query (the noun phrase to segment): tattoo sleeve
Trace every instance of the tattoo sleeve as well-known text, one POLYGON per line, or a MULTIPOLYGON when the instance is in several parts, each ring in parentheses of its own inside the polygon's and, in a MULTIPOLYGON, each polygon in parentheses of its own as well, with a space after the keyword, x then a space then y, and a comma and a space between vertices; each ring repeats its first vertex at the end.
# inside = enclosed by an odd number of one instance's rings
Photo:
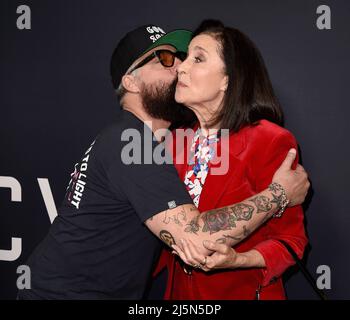
POLYGON ((167 210, 155 216, 155 219, 149 221, 149 225, 154 233, 165 243, 170 247, 178 242, 181 245, 178 240, 182 238, 190 239, 199 248, 209 251, 203 247, 203 241, 208 240, 233 246, 247 237, 255 230, 269 219, 278 211, 280 203, 281 191, 274 187, 271 187, 239 203, 233 204, 223 207, 206 211, 200 214, 194 205, 185 205, 172 209, 167 210))
POLYGON ((208 233, 210 236, 217 233, 221 235, 215 241, 219 243, 224 243, 233 246, 247 237, 257 228, 268 220, 279 209, 280 203, 281 190, 272 187, 267 189, 260 193, 237 204, 204 212, 200 215, 200 219, 195 219, 194 222, 196 232, 194 233, 198 234, 200 230, 204 233, 208 233), (227 231, 232 231, 228 235, 227 231))
POLYGON ((211 234, 218 232, 218 231, 229 230, 236 228, 236 221, 248 221, 252 218, 255 208, 248 204, 240 203, 231 207, 226 207, 218 209, 211 210, 206 212, 201 215, 201 219, 203 220, 204 224, 202 231, 204 232, 208 232, 211 234))
POLYGON ((257 196, 250 200, 251 201, 254 203, 257 209, 257 213, 266 212, 270 211, 272 208, 272 203, 268 197, 264 196, 257 196))
POLYGON ((199 221, 200 216, 198 214, 198 216, 192 219, 189 224, 186 225, 185 232, 192 233, 196 234, 196 236, 200 228, 199 224, 198 220, 199 221))
POLYGON ((187 222, 186 213, 182 205, 181 211, 175 214, 174 213, 170 214, 168 209, 165 213, 165 215, 163 221, 164 224, 168 224, 172 221, 176 224, 183 226, 182 222, 187 222))

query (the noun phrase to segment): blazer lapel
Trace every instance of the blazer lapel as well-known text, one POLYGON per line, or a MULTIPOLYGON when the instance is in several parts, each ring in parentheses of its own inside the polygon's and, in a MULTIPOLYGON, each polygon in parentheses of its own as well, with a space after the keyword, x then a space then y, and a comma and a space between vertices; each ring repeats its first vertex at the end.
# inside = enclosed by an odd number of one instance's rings
POLYGON ((228 136, 222 136, 214 157, 212 163, 217 163, 217 165, 211 165, 210 169, 202 190, 199 203, 199 211, 202 212, 216 207, 222 195, 224 194, 228 187, 236 181, 235 177, 237 174, 241 174, 241 161, 238 156, 246 147, 245 130, 243 129, 237 133, 231 134, 228 136), (218 167, 223 167, 223 162, 228 160, 227 172, 221 175, 219 170, 218 172, 218 167), (228 152, 229 156, 227 157, 222 157, 223 152, 228 152), (218 174, 214 174, 214 167, 218 174), (220 158, 222 158, 222 162, 220 164, 220 158))

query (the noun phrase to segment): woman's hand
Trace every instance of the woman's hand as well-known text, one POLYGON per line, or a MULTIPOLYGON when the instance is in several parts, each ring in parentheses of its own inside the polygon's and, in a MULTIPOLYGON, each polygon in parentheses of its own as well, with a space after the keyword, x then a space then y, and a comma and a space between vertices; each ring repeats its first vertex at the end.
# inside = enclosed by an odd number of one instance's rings
POLYGON ((209 241, 204 241, 203 244, 206 248, 213 252, 213 254, 209 256, 205 256, 199 253, 198 249, 196 247, 190 240, 186 240, 182 239, 181 244, 182 248, 176 245, 171 246, 176 250, 172 253, 179 255, 182 260, 187 264, 193 267, 203 269, 201 270, 208 272, 217 269, 233 269, 238 268, 244 266, 246 259, 244 254, 237 253, 234 249, 227 245, 213 242, 209 241))

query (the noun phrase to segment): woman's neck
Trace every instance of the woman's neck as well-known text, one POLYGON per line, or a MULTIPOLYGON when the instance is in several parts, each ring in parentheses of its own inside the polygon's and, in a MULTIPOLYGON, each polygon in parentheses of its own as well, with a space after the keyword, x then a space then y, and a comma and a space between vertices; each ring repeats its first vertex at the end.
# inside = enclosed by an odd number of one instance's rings
POLYGON ((211 123, 214 118, 214 114, 202 109, 198 110, 197 108, 191 108, 196 115, 197 118, 199 123, 199 127, 201 130, 201 134, 205 136, 211 135, 218 132, 218 130, 219 130, 217 125, 212 126, 211 123))

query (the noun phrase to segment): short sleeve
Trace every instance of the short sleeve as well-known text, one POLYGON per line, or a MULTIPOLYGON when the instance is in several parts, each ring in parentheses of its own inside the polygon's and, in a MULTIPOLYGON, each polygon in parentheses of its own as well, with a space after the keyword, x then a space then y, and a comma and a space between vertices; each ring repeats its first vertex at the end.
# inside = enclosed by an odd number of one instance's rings
MULTIPOLYGON (((151 160, 152 163, 132 164, 124 164, 120 154, 116 154, 113 161, 108 170, 108 175, 113 189, 121 191, 126 197, 138 215, 141 221, 145 221, 154 215, 165 210, 170 209, 183 204, 193 204, 191 197, 190 197, 173 164, 169 163, 158 164, 151 160)), ((159 145, 154 142, 153 148, 159 145)))

